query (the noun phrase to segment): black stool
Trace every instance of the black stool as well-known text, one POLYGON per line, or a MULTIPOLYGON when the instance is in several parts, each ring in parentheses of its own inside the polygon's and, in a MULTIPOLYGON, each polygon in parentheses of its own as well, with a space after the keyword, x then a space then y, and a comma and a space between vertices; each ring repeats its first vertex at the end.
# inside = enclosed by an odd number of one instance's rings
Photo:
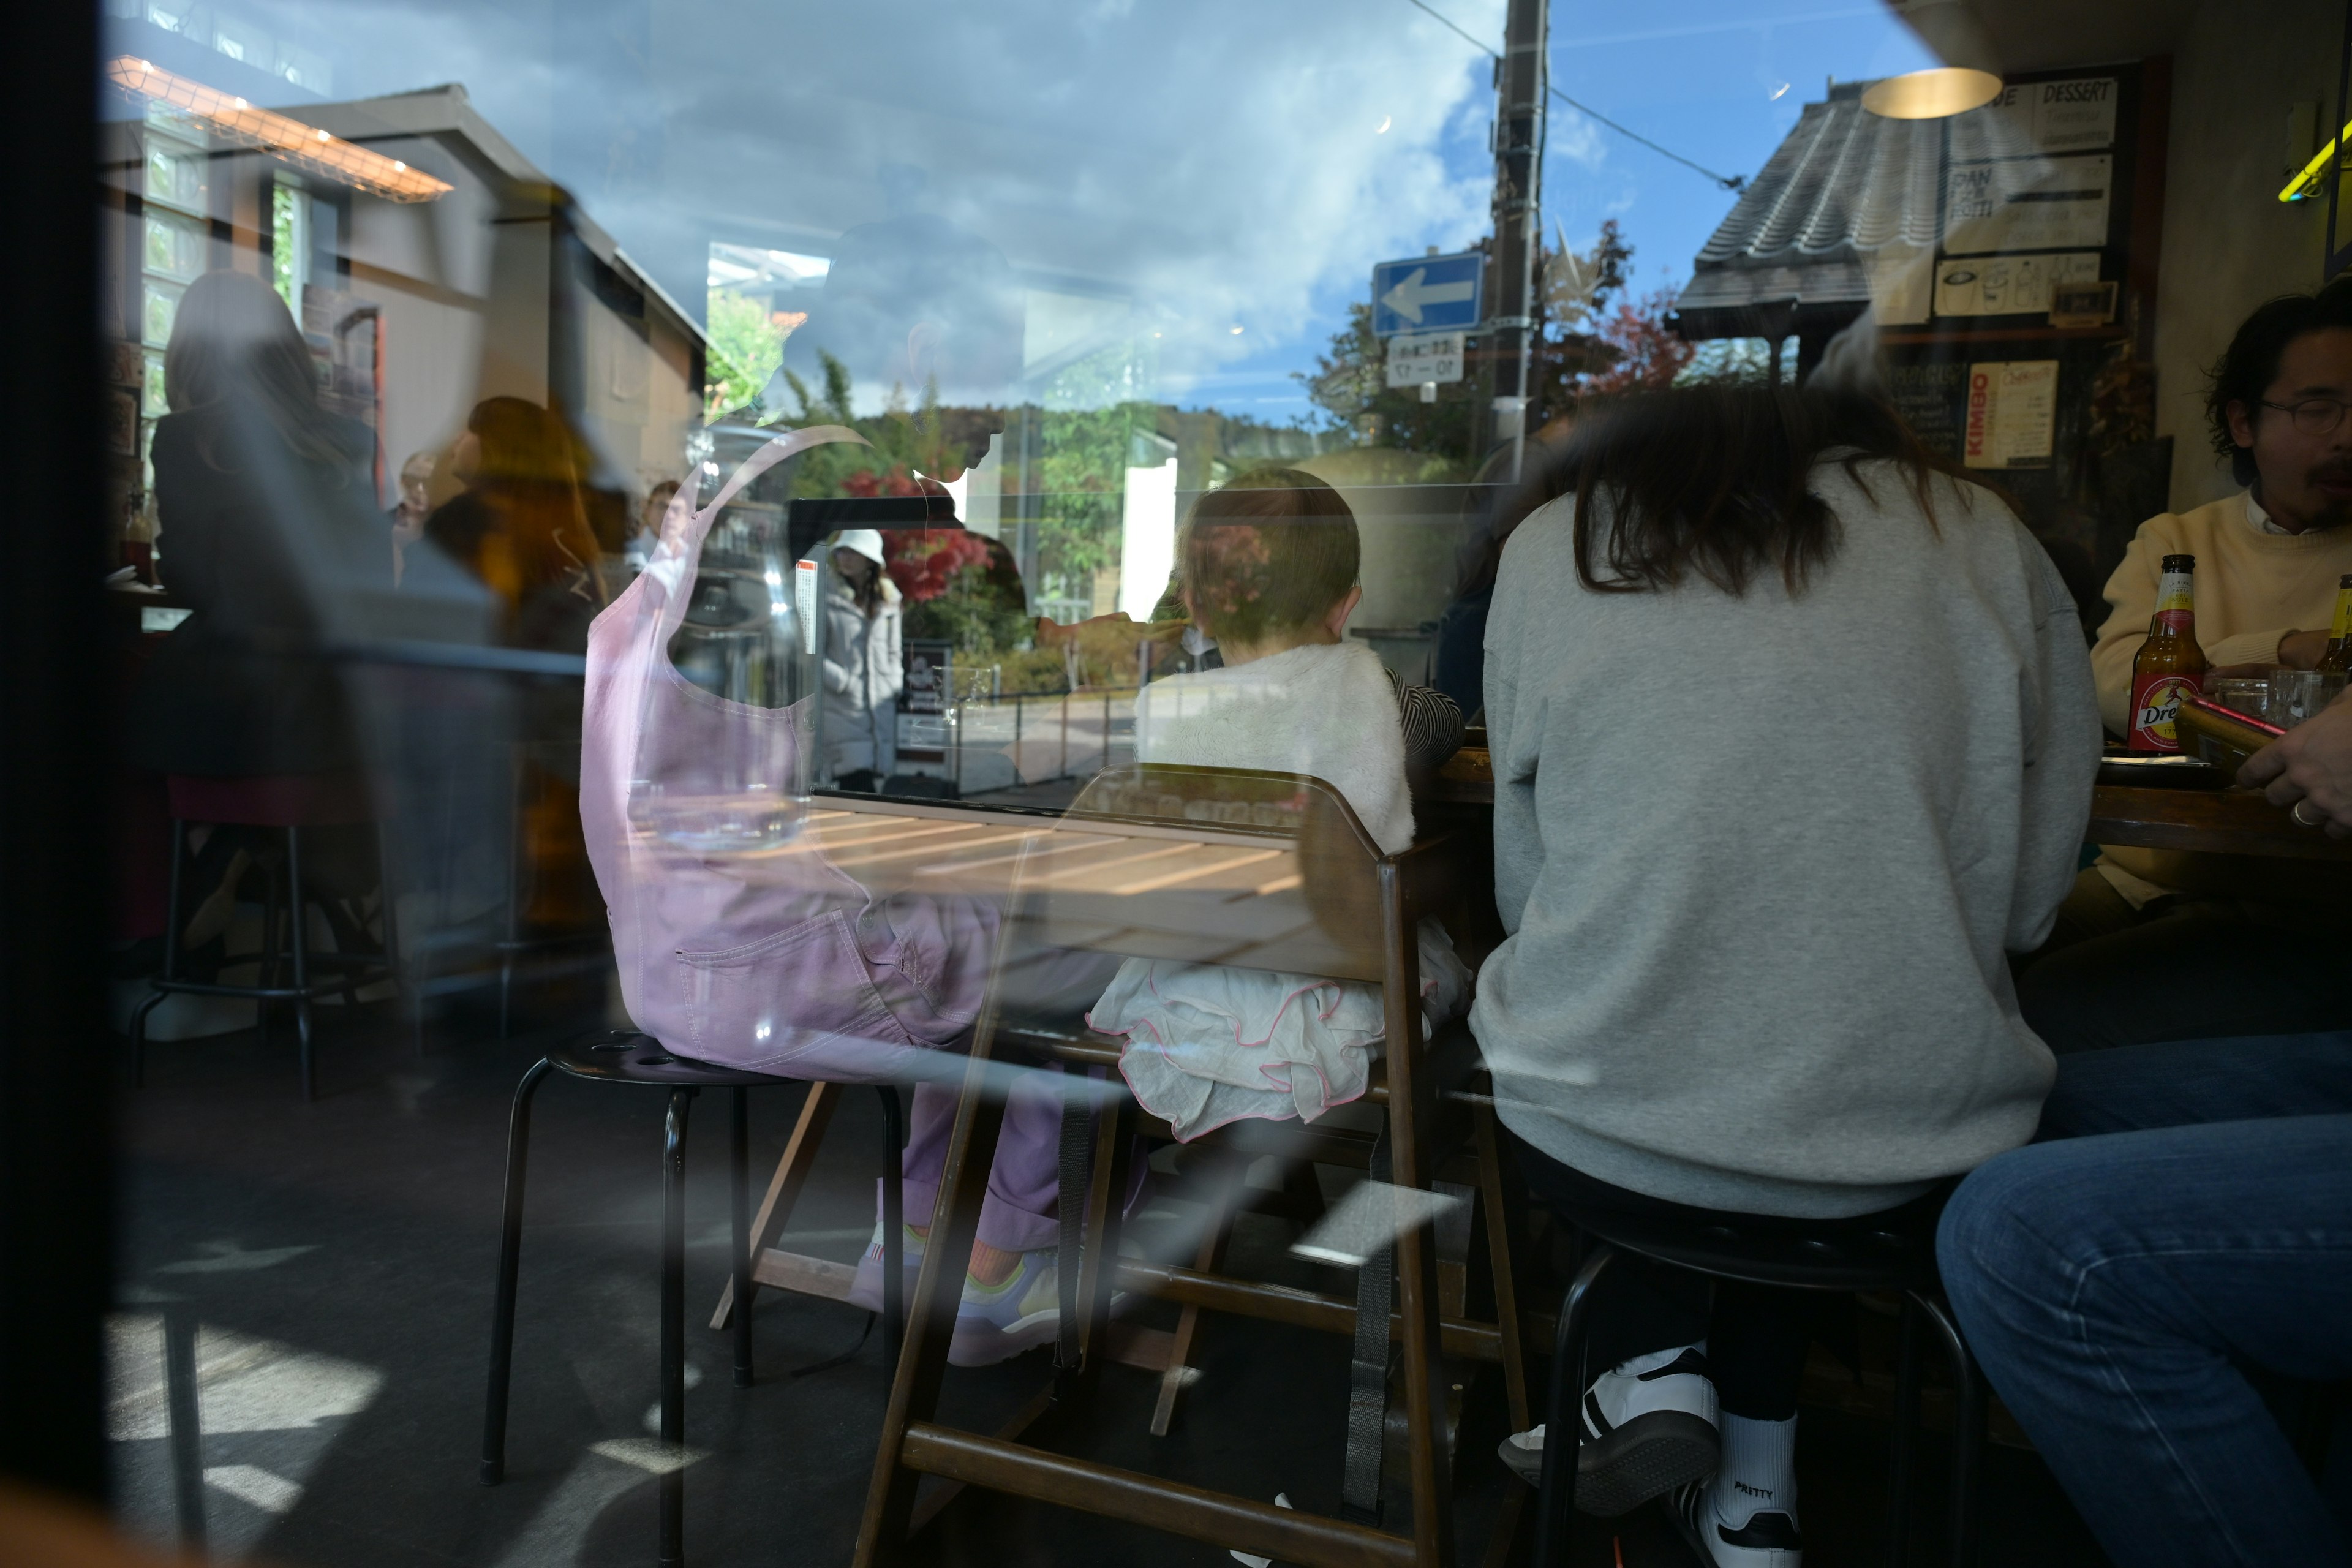
MULTIPOLYGON (((685 1335, 684 1278, 684 1152, 690 1102, 703 1088, 731 1089, 731 1207, 734 1301, 734 1382, 744 1388, 753 1382, 749 1196, 748 1090, 794 1080, 673 1057, 650 1035, 611 1030, 560 1047, 528 1070, 519 1085, 511 1112, 500 1255, 494 1313, 480 1477, 486 1486, 502 1482, 531 1100, 551 1068, 589 1081, 668 1089, 662 1155, 663 1217, 658 1440, 675 1459, 683 1448, 685 1335)), ((906 1136, 895 1085, 879 1086, 885 1105, 884 1272, 886 1348, 893 1371, 904 1328, 901 1156, 906 1136)), ((683 1463, 660 1473, 658 1540, 661 1568, 682 1565, 683 1463)))
POLYGON ((1572 1227, 1581 1260, 1560 1311, 1548 1394, 1534 1563, 1548 1566, 1570 1562, 1573 1482, 1584 1426, 1578 1408, 1589 1378, 1584 1365, 1591 1289, 1614 1258, 1628 1252, 1707 1276, 1762 1285, 1838 1292, 1892 1291, 1901 1293, 1897 1407, 1890 1485, 1888 1563, 1903 1568, 1919 1402, 1919 1321, 1932 1323, 1950 1359, 1957 1394, 1952 1487, 1952 1562, 1959 1568, 1972 1568, 1976 1553, 1975 1491, 1983 1440, 1985 1391, 1971 1355, 1937 1289, 1935 1265, 1936 1205, 1917 1204, 1879 1217, 1809 1226, 1805 1223, 1724 1212, 1701 1224, 1549 1202, 1545 1205, 1572 1227))
POLYGON ((245 998, 257 1002, 257 1033, 267 1045, 272 1005, 289 1001, 295 1009, 301 1095, 309 1102, 315 1093, 311 1003, 336 994, 355 1009, 361 987, 401 976, 395 904, 389 878, 390 858, 378 837, 381 941, 376 952, 361 951, 352 939, 360 932, 361 917, 337 909, 336 900, 306 882, 303 870, 302 829, 365 824, 373 820, 365 781, 354 773, 219 778, 175 774, 165 777, 172 816, 171 861, 163 966, 131 1019, 131 1077, 134 1089, 143 1086, 147 1016, 171 994, 245 998), (267 870, 261 950, 224 959, 223 967, 252 961, 259 966, 255 984, 189 980, 182 973, 183 886, 187 828, 192 823, 269 830, 284 834, 283 897, 278 870, 267 870), (309 950, 307 910, 317 906, 337 933, 339 952, 320 953, 309 950), (279 961, 290 961, 291 984, 280 984, 279 961), (334 971, 332 978, 316 978, 315 969, 334 971), (280 908, 287 916, 281 942, 280 908))

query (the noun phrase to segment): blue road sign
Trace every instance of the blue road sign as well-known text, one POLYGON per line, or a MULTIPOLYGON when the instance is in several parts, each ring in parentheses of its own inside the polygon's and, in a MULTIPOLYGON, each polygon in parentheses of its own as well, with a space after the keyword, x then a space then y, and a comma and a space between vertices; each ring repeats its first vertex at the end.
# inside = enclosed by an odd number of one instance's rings
POLYGON ((1484 255, 1475 251, 1444 256, 1425 256, 1375 264, 1372 282, 1374 331, 1377 335, 1474 329, 1481 320, 1484 255))

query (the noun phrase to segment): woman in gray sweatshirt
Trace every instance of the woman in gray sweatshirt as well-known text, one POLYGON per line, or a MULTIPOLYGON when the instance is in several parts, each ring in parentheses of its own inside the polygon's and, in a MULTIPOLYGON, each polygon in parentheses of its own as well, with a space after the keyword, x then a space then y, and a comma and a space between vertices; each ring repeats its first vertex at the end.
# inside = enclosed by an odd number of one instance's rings
MULTIPOLYGON (((1532 1185, 1580 1204, 1839 1221, 1934 1198, 1937 1184, 2031 1138, 2053 1070, 2051 1054, 2021 1020, 2004 955, 2042 942, 2073 879, 2101 741, 2087 657, 2069 595, 2047 555, 1998 497, 1936 463, 1882 404, 1851 395, 1714 390, 1646 398, 1590 426, 1551 468, 1550 496, 1509 538, 1486 637, 1486 705, 1496 779, 1496 895, 1507 938, 1483 967, 1472 1020, 1532 1185)), ((1592 1364, 1609 1367, 1587 1398, 1583 1490, 1624 1508, 1689 1481, 1677 1502, 1694 1542, 1717 1565, 1794 1568, 1801 1557, 1790 1466, 1804 1339, 1800 1314, 1780 1292, 1722 1287, 1711 1309, 1699 1277, 1627 1268, 1597 1305, 1592 1364)), ((1505 1450, 1522 1464, 1541 1438, 1520 1434, 1505 1450)))

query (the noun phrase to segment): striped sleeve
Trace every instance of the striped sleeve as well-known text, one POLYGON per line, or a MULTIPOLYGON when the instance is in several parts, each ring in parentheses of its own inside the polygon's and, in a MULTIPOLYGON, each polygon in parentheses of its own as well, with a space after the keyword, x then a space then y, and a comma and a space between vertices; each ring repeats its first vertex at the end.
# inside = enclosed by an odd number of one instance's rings
POLYGON ((1441 765, 1460 749, 1465 727, 1463 713, 1453 699, 1438 689, 1424 686, 1402 686, 1393 670, 1386 670, 1400 712, 1408 772, 1416 773, 1441 765))

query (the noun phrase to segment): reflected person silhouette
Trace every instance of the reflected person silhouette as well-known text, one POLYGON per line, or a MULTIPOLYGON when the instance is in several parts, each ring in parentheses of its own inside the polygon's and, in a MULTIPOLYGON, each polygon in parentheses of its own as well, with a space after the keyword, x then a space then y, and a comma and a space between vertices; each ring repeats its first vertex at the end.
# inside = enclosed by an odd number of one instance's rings
POLYGON ((181 302, 164 359, 168 414, 156 424, 152 452, 163 582, 193 613, 163 641, 140 675, 131 703, 128 752, 133 763, 163 773, 227 776, 332 773, 354 767, 359 758, 341 677, 318 653, 331 595, 362 582, 386 579, 372 470, 373 441, 366 426, 321 408, 310 350, 281 300, 257 276, 215 271, 195 280, 181 302))

